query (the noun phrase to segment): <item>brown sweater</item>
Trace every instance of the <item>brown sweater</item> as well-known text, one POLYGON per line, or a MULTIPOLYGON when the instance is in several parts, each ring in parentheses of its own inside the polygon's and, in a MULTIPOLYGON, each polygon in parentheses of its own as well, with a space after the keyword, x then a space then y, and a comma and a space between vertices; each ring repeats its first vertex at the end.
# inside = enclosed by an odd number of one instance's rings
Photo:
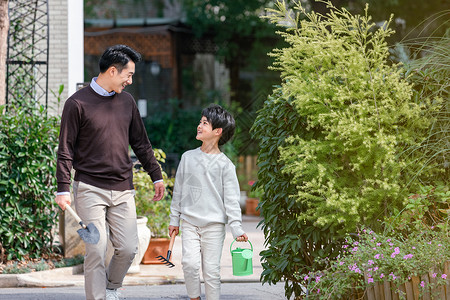
POLYGON ((91 87, 87 86, 73 94, 65 103, 62 116, 59 140, 59 147, 57 153, 57 169, 56 173, 59 192, 69 191, 71 180, 70 172, 73 167, 76 171, 74 179, 101 188, 119 191, 133 189, 132 176, 132 162, 128 154, 130 145, 144 168, 154 181, 162 179, 161 169, 155 157, 134 99, 129 93, 125 92, 111 96, 102 96, 96 93, 91 87))

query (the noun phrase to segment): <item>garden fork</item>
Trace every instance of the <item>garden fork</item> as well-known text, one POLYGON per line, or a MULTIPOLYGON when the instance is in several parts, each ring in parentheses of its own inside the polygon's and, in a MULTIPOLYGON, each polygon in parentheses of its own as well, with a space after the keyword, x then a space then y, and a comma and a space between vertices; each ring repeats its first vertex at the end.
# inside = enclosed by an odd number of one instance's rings
POLYGON ((175 266, 170 260, 171 255, 174 242, 176 234, 172 232, 172 236, 171 236, 166 258, 161 255, 157 256, 156 258, 162 262, 170 268, 174 267, 175 266))

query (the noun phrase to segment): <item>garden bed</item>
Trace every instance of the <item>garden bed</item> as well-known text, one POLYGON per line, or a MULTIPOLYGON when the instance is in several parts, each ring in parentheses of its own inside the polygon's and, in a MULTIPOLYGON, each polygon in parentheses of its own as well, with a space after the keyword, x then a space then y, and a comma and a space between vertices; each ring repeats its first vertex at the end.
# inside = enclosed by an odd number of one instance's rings
POLYGON ((450 260, 444 264, 444 270, 436 270, 436 272, 430 272, 421 276, 412 276, 409 281, 399 285, 389 281, 377 282, 372 286, 366 289, 364 299, 369 300, 377 300, 381 299, 388 300, 397 300, 401 299, 412 300, 420 299, 427 300, 435 299, 444 300, 450 300, 450 260), (447 281, 446 285, 438 285, 437 283, 441 278, 447 281), (439 278, 438 274, 442 274, 440 278, 439 278))
POLYGON ((30 258, 26 256, 21 260, 10 260, 0 264, 0 274, 19 274, 35 272, 40 271, 51 270, 56 268, 60 268, 73 266, 78 265, 83 263, 84 257, 80 255, 72 258, 65 258, 61 255, 57 254, 50 255, 46 255, 41 258, 30 258))

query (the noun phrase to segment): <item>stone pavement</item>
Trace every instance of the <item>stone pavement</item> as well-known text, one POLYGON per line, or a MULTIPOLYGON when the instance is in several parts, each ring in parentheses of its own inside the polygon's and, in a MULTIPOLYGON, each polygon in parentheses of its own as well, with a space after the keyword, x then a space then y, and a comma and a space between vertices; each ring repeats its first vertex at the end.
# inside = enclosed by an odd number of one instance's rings
MULTIPOLYGON (((229 228, 227 228, 227 232, 222 253, 221 266, 221 278, 224 283, 247 283, 252 282, 256 283, 260 281, 260 276, 263 270, 260 261, 259 253, 264 249, 264 238, 261 228, 256 228, 261 218, 256 216, 243 215, 243 227, 248 236, 254 248, 253 265, 253 275, 247 276, 234 276, 232 273, 232 263, 230 251, 230 246, 233 240, 229 228)), ((46 271, 23 274, 0 274, 0 288, 23 287, 60 287, 83 286, 84 282, 81 265, 76 267, 64 268, 46 271)), ((149 285, 158 285, 184 283, 181 261, 181 237, 176 237, 174 245, 171 260, 175 265, 172 269, 162 264, 158 265, 147 265, 141 264, 139 273, 129 274, 125 277, 124 286, 149 285)), ((233 247, 250 248, 249 243, 234 243, 233 247)))

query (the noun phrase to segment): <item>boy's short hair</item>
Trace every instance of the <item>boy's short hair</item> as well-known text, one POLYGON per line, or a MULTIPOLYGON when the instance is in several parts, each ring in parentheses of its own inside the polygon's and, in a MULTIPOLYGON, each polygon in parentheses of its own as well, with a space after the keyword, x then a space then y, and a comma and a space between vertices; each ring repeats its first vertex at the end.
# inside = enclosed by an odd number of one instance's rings
POLYGON ((105 50, 101 57, 99 61, 99 67, 101 74, 107 71, 109 67, 114 66, 120 73, 131 59, 135 64, 141 61, 141 55, 136 51, 129 46, 123 45, 118 44, 110 47, 105 50))
POLYGON ((235 121, 233 117, 229 112, 224 109, 219 105, 215 104, 212 104, 207 107, 203 109, 202 114, 208 121, 212 125, 212 129, 222 128, 222 135, 218 142, 219 146, 223 145, 227 142, 233 137, 235 130, 235 121))

